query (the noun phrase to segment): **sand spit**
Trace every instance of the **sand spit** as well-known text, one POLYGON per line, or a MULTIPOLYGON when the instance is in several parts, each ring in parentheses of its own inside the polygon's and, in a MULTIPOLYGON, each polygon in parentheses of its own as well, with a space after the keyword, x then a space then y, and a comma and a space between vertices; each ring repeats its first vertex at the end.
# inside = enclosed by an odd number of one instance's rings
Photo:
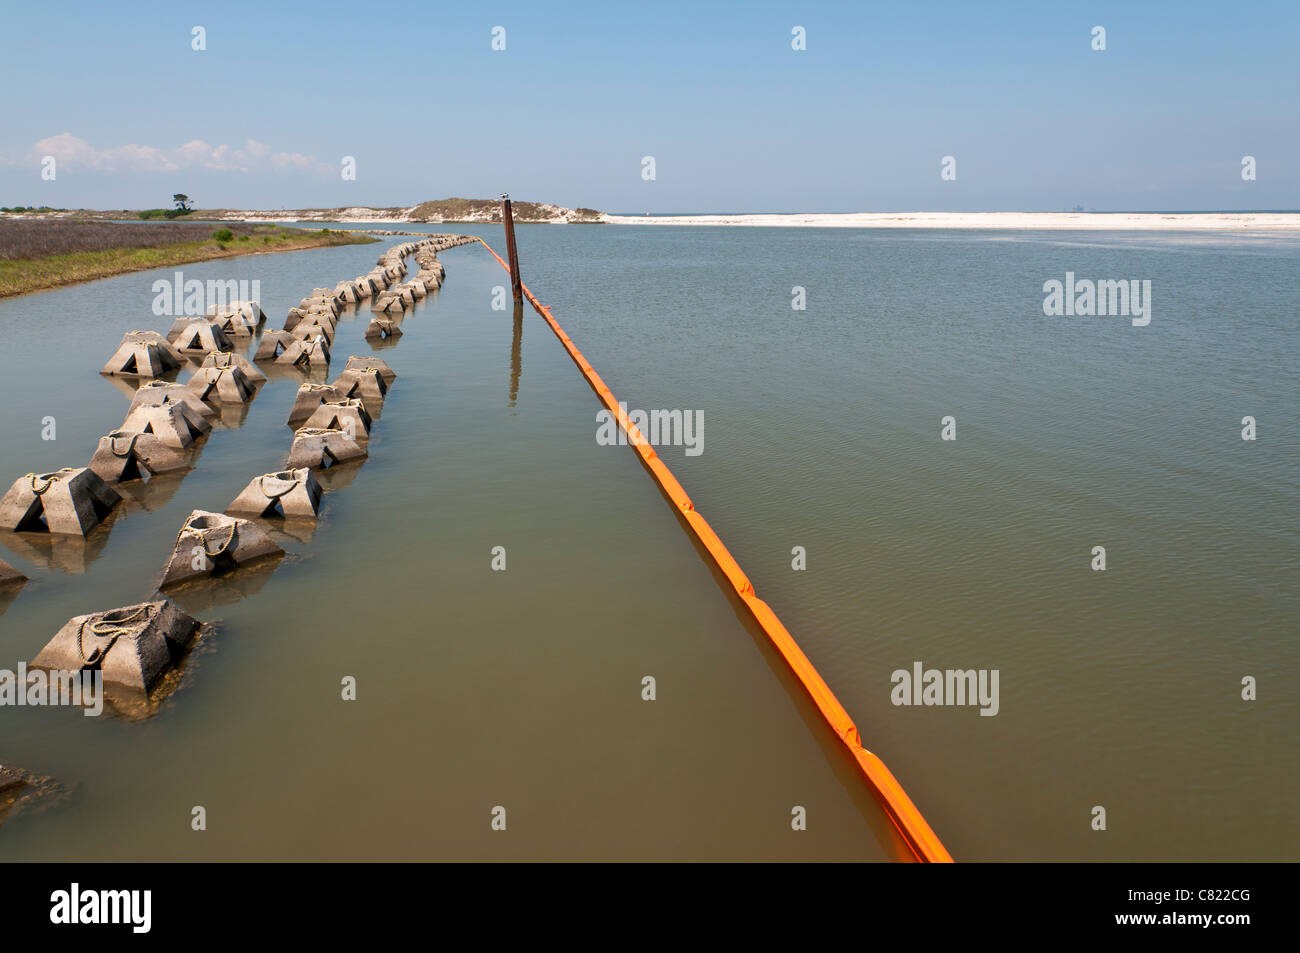
POLYGON ((986 212, 970 213, 941 212, 918 212, 914 213, 828 213, 637 216, 603 215, 601 221, 610 224, 782 227, 986 229, 1134 230, 1300 230, 1300 213, 1263 212, 1151 213, 1122 212, 1112 213, 986 212))

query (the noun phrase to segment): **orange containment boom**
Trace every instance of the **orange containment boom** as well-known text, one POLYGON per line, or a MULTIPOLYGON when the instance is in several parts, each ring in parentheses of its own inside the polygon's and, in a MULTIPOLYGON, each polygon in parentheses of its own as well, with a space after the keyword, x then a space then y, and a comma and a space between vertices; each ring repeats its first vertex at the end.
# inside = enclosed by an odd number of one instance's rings
MULTIPOLYGON (((769 605, 758 598, 748 577, 679 483, 617 401, 615 396, 550 313, 524 285, 522 289, 526 298, 548 324, 601 401, 617 419, 628 440, 665 495, 678 508, 693 535, 704 548, 812 698, 826 721, 845 744, 899 833, 918 861, 951 863, 953 859, 909 797, 880 758, 863 748, 855 723, 769 605)), ((509 273, 509 265, 481 238, 477 239, 509 273)))

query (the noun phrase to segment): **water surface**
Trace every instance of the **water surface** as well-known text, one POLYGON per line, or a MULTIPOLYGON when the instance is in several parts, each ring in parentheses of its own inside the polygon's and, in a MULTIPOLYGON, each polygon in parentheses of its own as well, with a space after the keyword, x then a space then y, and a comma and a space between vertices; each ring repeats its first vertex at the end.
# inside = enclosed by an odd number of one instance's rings
MULTIPOLYGON (((959 860, 1295 859, 1296 583, 1298 525, 1296 368, 1300 248, 1293 238, 1251 235, 525 226, 519 230, 523 276, 629 407, 702 410, 705 453, 660 450, 693 498, 959 860), (1078 276, 1152 280, 1153 322, 1043 316, 1043 281, 1078 276), (891 705, 890 674, 919 660, 927 667, 998 669, 1001 711, 891 705), (1258 678, 1259 701, 1240 700, 1244 675, 1258 678), (1242 416, 1258 419, 1259 440, 1240 440, 1242 416), (958 440, 940 441, 940 418, 956 417, 958 440), (1108 570, 1090 571, 1093 546, 1106 546, 1108 570), (1095 805, 1107 808, 1108 830, 1089 827, 1095 805), (792 287, 806 288, 807 311, 791 310, 792 287), (794 546, 807 549, 807 571, 791 570, 794 546)), ((371 458, 328 494, 320 524, 252 594, 199 613, 217 626, 187 663, 181 690, 143 724, 58 711, 0 710, 0 759, 66 782, 67 802, 0 827, 0 855, 16 859, 414 858, 890 859, 901 849, 840 748, 761 638, 738 615, 629 449, 596 445, 596 400, 540 318, 490 308, 505 273, 480 247, 446 251, 447 286, 406 320, 398 346, 379 352, 400 375, 371 441, 371 458), (188 830, 192 805, 208 807, 209 832, 188 830), (338 700, 343 675, 358 677, 358 702, 338 700), (508 832, 489 830, 494 805, 508 807, 508 832), (808 831, 790 831, 792 806, 808 808, 808 831), (507 547, 508 571, 490 571, 492 547, 507 547), (643 676, 657 678, 658 701, 641 700, 643 676)), ((127 397, 96 373, 126 329, 169 325, 149 312, 153 278, 148 272, 0 303, 3 483, 29 472, 81 463, 125 411, 127 397), (58 440, 39 439, 44 416, 57 417, 58 440)), ((9 550, 2 555, 34 578, 0 618, 0 666, 31 657, 69 615, 147 599, 179 525, 192 508, 223 509, 251 476, 281 465, 296 379, 286 375, 260 392, 240 427, 218 431, 172 495, 123 510, 94 551, 61 556, 70 573, 9 550)), ((386 243, 185 266, 186 277, 259 278, 271 327, 310 289, 367 271, 386 243)), ((340 326, 333 371, 364 344, 364 313, 340 326)), ((498 228, 480 232, 504 255, 498 228)))

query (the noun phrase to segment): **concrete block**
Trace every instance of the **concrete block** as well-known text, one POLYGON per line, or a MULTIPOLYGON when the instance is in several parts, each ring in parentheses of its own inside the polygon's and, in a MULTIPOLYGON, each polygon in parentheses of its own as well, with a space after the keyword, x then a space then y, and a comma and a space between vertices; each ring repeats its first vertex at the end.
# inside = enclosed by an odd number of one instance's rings
POLYGON ((87 668, 101 670, 104 682, 147 693, 173 665, 199 629, 199 621, 182 612, 166 599, 71 618, 32 661, 30 667, 53 671, 79 672, 87 668))
POLYGON ((261 326, 266 321, 266 316, 257 301, 235 300, 222 305, 219 303, 208 306, 205 311, 205 317, 216 318, 238 315, 244 323, 254 328, 261 326))
POLYGON ((318 516, 322 493, 322 488, 310 470, 305 467, 261 475, 253 479, 225 511, 229 514, 249 518, 265 518, 277 516, 287 519, 300 519, 315 520, 318 516))
POLYGON ((337 311, 338 307, 343 303, 338 294, 337 290, 333 288, 318 287, 314 289, 309 297, 314 298, 319 298, 333 302, 337 311))
POLYGON ((408 293, 404 295, 396 289, 390 289, 376 298, 372 306, 372 310, 388 313, 404 313, 413 302, 408 293))
POLYGON ((304 304, 297 307, 290 308, 284 324, 284 330, 291 331, 295 329, 300 322, 314 316, 327 320, 331 327, 336 326, 340 310, 319 300, 308 303, 304 298, 304 304))
POLYGON ((336 401, 344 399, 332 385, 307 382, 300 385, 287 422, 291 426, 295 427, 300 426, 310 417, 321 404, 327 401, 336 401))
POLYGON ((42 474, 29 474, 18 479, 0 501, 0 528, 18 532, 36 532, 83 537, 105 518, 121 500, 120 496, 89 468, 69 468, 42 474))
POLYGON ((193 315, 183 315, 175 318, 171 326, 165 335, 168 342, 174 345, 176 341, 189 326, 199 320, 214 320, 216 319, 201 319, 193 315))
POLYGON ((198 578, 224 574, 268 556, 283 555, 284 551, 257 524, 238 517, 195 509, 190 515, 178 535, 171 555, 164 569, 159 588, 164 589, 198 578))
POLYGON ((333 323, 320 320, 315 314, 298 322, 290 333, 296 338, 302 340, 314 340, 318 338, 323 338, 326 344, 332 344, 334 340, 335 330, 333 323))
POLYGON ((250 402, 255 395, 255 388, 238 367, 219 368, 215 367, 201 367, 195 371, 192 377, 186 382, 186 386, 208 404, 242 404, 250 402))
POLYGON ((184 359, 161 334, 151 331, 131 331, 124 336, 118 348, 101 371, 103 375, 145 378, 155 378, 182 366, 184 359))
POLYGON ((232 342, 222 329, 219 322, 215 321, 200 320, 191 322, 181 330, 173 342, 175 349, 183 354, 204 354, 217 351, 226 352, 234 350, 232 342))
POLYGON ((345 280, 338 283, 335 288, 336 295, 345 303, 355 303, 359 300, 355 285, 354 283, 345 280))
POLYGON ((223 369, 238 368, 246 380, 256 388, 267 382, 267 377, 245 356, 235 353, 212 352, 206 355, 201 367, 223 369))
POLYGON ((377 371, 382 378, 385 385, 390 386, 395 380, 397 376, 386 361, 372 356, 354 356, 348 358, 344 370, 377 371))
POLYGON ((209 418, 192 410, 184 403, 167 401, 159 404, 139 406, 129 412, 119 431, 154 435, 165 446, 178 450, 187 450, 200 438, 211 431, 212 424, 209 418))
POLYGON ((360 399, 349 398, 322 403, 307 421, 304 427, 312 429, 330 430, 335 429, 341 430, 363 447, 368 444, 372 420, 360 399))
POLYGON ((250 337, 257 331, 257 326, 251 322, 241 313, 219 315, 211 320, 229 337, 236 338, 250 337))
POLYGON ((381 411, 388 387, 379 372, 375 370, 346 369, 332 384, 343 398, 356 398, 361 400, 373 419, 381 411))
POLYGON ((128 415, 140 406, 156 406, 168 403, 182 403, 190 410, 205 418, 216 417, 216 410, 205 403, 184 385, 179 383, 154 380, 143 384, 135 392, 128 410, 128 415))
POLYGON ((289 332, 281 331, 265 331, 262 336, 253 357, 254 362, 265 362, 276 361, 296 339, 289 332))
POLYGON ((287 344, 284 351, 276 360, 276 364, 285 364, 307 369, 328 368, 330 361, 329 344, 320 336, 312 340, 301 340, 290 335, 291 343, 287 344))
POLYGON ((363 335, 367 339, 387 339, 396 337, 403 334, 399 321, 387 316, 374 315, 368 325, 363 335))
POLYGON ((307 468, 311 469, 326 468, 356 460, 365 459, 367 451, 343 431, 338 429, 320 429, 304 427, 296 432, 287 463, 289 469, 307 468))
POLYGON ((107 483, 115 483, 143 479, 145 474, 175 472, 188 468, 191 460, 190 453, 165 445, 155 434, 118 430, 102 437, 89 465, 89 469, 107 483))

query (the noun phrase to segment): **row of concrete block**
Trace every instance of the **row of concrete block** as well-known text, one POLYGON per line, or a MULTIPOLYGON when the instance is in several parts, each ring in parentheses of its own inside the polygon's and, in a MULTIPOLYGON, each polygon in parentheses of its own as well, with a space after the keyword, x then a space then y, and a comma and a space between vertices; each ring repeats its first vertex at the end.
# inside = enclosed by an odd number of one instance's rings
POLYGON ((472 240, 466 236, 440 235, 425 240, 403 244, 389 250, 379 261, 382 266, 395 260, 404 262, 405 257, 414 255, 420 267, 416 277, 395 285, 376 296, 371 308, 375 313, 365 332, 367 339, 390 339, 402 335, 400 316, 413 307, 415 302, 438 290, 445 279, 445 269, 436 257, 439 250, 472 240))
MULTIPOLYGON (((323 490, 313 471, 366 457, 373 418, 378 416, 396 375, 386 362, 377 358, 353 356, 333 383, 302 383, 287 420, 295 431, 285 469, 255 476, 222 513, 194 509, 181 527, 163 569, 159 589, 167 590, 281 557, 285 552, 256 520, 314 521, 319 513, 323 490)), ((246 358, 217 349, 206 352, 204 364, 186 385, 154 380, 139 387, 122 428, 102 438, 93 466, 22 477, 0 501, 0 527, 31 528, 34 517, 51 531, 84 534, 121 500, 109 483, 170 465, 210 431, 213 400, 220 400, 221 384, 205 387, 203 371, 215 371, 236 381, 262 375, 246 358)), ((32 661, 32 668, 76 672, 88 667, 100 668, 106 683, 148 693, 180 658, 201 627, 199 621, 164 599, 71 618, 32 661)), ((337 295, 318 288, 288 320, 285 332, 265 332, 259 354, 279 361, 292 341, 328 348, 332 344, 340 300, 337 295)), ((158 335, 144 343, 165 355, 170 342, 158 335)), ((22 576, 0 562, 0 585, 22 576)), ((428 243, 406 243, 424 253, 428 243)))
MULTIPOLYGON (((213 404, 228 387, 236 400, 252 394, 254 386, 237 366, 199 369, 187 385, 154 381, 139 388, 122 425, 101 438, 88 466, 20 477, 0 500, 0 529, 85 537, 122 500, 111 484, 187 469, 192 466, 198 443, 212 430, 213 404)), ((289 468, 326 466, 365 458, 372 420, 378 414, 395 375, 384 361, 373 358, 351 357, 341 375, 332 384, 302 384, 288 421, 297 428, 288 463, 289 468)))
MULTIPOLYGON (((194 509, 181 527, 164 566, 158 588, 163 592, 284 556, 284 550, 256 520, 280 517, 288 521, 314 521, 318 517, 323 491, 312 470, 365 457, 372 419, 367 406, 378 412, 388 388, 397 376, 384 361, 353 356, 339 379, 330 385, 303 384, 290 415, 290 424, 298 424, 286 469, 255 476, 222 513, 194 509)), ((76 672, 89 665, 100 668, 106 683, 142 692, 150 691, 188 646, 201 624, 166 599, 75 617, 65 624, 31 662, 33 668, 76 672)), ((92 481, 85 490, 96 489, 92 481)))
POLYGON ((88 466, 19 477, 0 500, 0 529, 85 537, 122 500, 111 484, 190 468, 200 442, 212 429, 212 420, 221 404, 248 402, 266 379, 245 358, 230 354, 211 354, 210 363, 196 370, 187 384, 152 381, 138 388, 122 424, 101 438, 88 466))
MULTIPOLYGON (((218 323, 190 320, 174 341, 154 331, 129 331, 100 373, 109 376, 142 379, 157 379, 185 366, 188 358, 203 358, 202 367, 225 367, 232 361, 243 369, 245 378, 261 375, 250 373, 251 363, 244 357, 234 354, 234 345, 218 323)), ((335 322, 313 314, 310 319, 297 321, 289 331, 264 331, 253 358, 254 362, 271 362, 308 369, 329 366, 329 346, 334 336, 335 322)))
POLYGON ((349 358, 344 370, 335 381, 329 384, 304 383, 300 386, 288 419, 289 425, 296 428, 288 462, 289 467, 319 468, 361 459, 368 455, 367 449, 372 422, 380 413, 389 388, 397 376, 386 363, 378 358, 353 356, 349 358))

